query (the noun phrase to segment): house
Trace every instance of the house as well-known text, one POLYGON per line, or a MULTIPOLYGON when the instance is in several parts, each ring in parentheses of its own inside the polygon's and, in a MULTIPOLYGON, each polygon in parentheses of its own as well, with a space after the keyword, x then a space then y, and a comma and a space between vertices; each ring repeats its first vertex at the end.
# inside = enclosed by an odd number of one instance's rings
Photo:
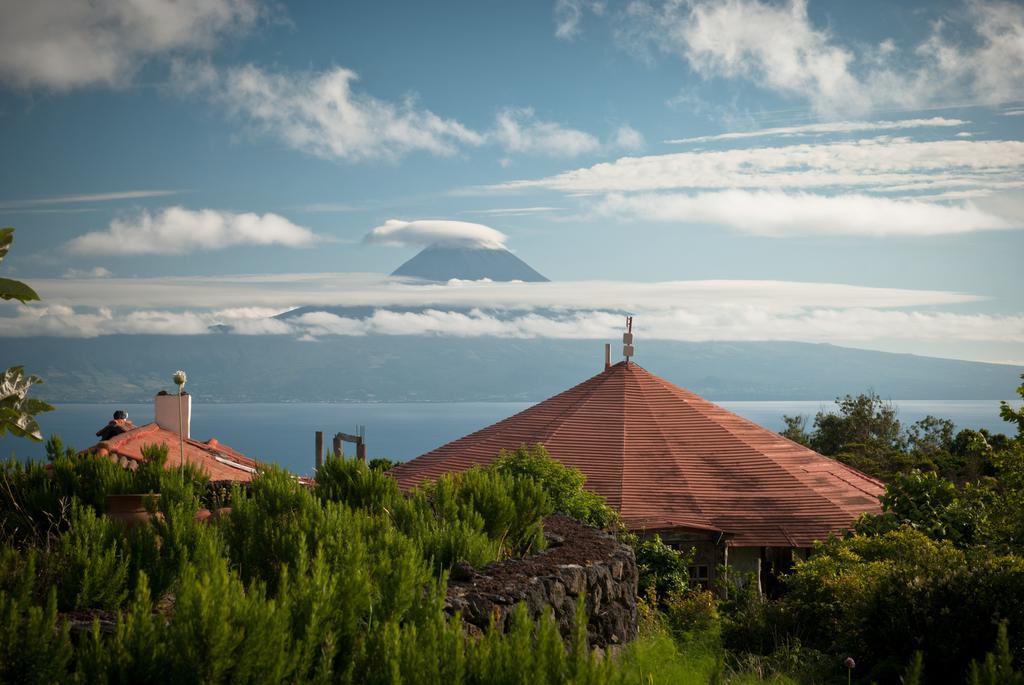
POLYGON ((604 496, 630 529, 642 535, 659 534, 668 544, 697 551, 690 570, 693 581, 707 586, 714 580, 716 567, 723 564, 742 572, 752 572, 764 590, 770 592, 777 577, 808 552, 813 543, 850 526, 860 514, 879 512, 883 483, 768 430, 659 377, 628 360, 612 365, 606 360, 606 370, 580 384, 504 420, 428 452, 391 470, 403 489, 444 474, 491 462, 500 451, 528 444, 542 443, 554 458, 585 473, 587 488, 604 496))
POLYGON ((249 481, 257 472, 260 464, 213 438, 203 442, 193 439, 190 434, 191 412, 191 396, 186 393, 179 396, 162 392, 154 398, 154 422, 135 427, 121 412, 97 435, 105 438, 86 451, 109 457, 127 468, 133 468, 143 460, 142 451, 146 446, 161 445, 168 447, 167 468, 178 467, 183 461, 204 470, 212 481, 249 481), (179 440, 179 424, 183 435, 185 440, 179 440), (179 400, 181 409, 179 422, 179 400))

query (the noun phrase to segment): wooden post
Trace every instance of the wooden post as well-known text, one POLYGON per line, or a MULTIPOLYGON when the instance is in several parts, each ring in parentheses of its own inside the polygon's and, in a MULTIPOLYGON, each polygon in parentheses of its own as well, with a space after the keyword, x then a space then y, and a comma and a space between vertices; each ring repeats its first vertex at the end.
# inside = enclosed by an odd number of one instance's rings
POLYGON ((361 462, 366 463, 366 446, 361 439, 357 444, 357 459, 361 462))
POLYGON ((333 441, 333 445, 332 458, 341 458, 344 456, 342 439, 342 435, 343 434, 339 433, 334 436, 333 441))
POLYGON ((323 431, 315 431, 315 466, 318 471, 323 465, 323 431))

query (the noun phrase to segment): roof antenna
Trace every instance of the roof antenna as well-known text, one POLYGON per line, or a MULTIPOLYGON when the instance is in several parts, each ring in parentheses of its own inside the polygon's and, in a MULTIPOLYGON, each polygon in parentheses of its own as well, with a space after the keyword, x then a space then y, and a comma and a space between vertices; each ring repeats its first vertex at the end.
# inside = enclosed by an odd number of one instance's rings
POLYGON ((632 328, 633 317, 629 315, 626 319, 626 331, 623 335, 623 352, 627 366, 631 357, 634 356, 634 352, 632 328))

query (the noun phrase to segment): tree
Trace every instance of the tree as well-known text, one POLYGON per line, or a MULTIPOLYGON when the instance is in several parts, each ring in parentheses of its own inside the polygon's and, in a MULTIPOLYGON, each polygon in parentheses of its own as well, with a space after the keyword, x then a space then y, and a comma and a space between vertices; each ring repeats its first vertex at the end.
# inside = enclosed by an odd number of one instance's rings
MULTIPOLYGON (((1024 405, 1019 409, 1014 409, 1008 402, 1000 401, 1000 415, 1003 420, 1017 425, 1018 438, 1024 441, 1024 405)), ((1024 383, 1017 387, 1017 392, 1021 399, 1024 399, 1024 383)), ((1024 374, 1022 374, 1020 379, 1024 380, 1024 374)))
POLYGON ((822 454, 833 455, 854 451, 888 452, 902 448, 901 427, 895 406, 890 402, 882 400, 874 391, 854 397, 850 395, 836 399, 838 413, 819 412, 814 419, 815 432, 812 439, 812 446, 822 454))
POLYGON ((811 440, 811 436, 807 430, 807 417, 800 415, 792 416, 784 415, 783 417, 786 427, 780 434, 785 437, 804 446, 810 446, 811 440))
MULTIPOLYGON (((52 406, 44 402, 28 397, 29 390, 34 385, 43 381, 35 375, 26 375, 22 366, 15 366, 5 370, 0 377, 0 437, 9 431, 13 435, 37 441, 42 441, 42 434, 34 417, 38 414, 53 410, 52 406)), ((36 301, 40 299, 36 292, 25 283, 11 279, 0 278, 0 300, 17 300, 23 304, 29 301, 36 301)), ((13 242, 14 228, 0 228, 0 262, 2 262, 13 242)))

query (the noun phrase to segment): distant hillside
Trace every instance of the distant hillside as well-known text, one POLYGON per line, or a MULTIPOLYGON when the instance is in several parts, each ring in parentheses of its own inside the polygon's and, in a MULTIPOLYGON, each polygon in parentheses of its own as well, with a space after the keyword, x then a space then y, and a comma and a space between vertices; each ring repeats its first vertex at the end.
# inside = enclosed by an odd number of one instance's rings
MULTIPOLYGON (((301 342, 285 336, 206 335, 202 336, 114 336, 92 339, 32 338, 3 340, 2 364, 20 364, 46 379, 37 396, 60 402, 115 402, 148 401, 157 390, 170 387, 170 373, 181 367, 189 373, 189 389, 201 401, 227 402, 350 401, 447 401, 540 400, 580 382, 603 369, 603 347, 600 341, 381 336, 326 338, 318 342, 301 342)), ((636 361, 650 371, 713 400, 827 399, 872 388, 884 397, 903 399, 1011 399, 1024 367, 948 360, 844 348, 829 345, 779 342, 718 342, 700 343, 640 341, 636 361)))
POLYGON ((396 269, 391 275, 418 278, 431 281, 446 282, 451 279, 476 280, 487 278, 493 281, 509 281, 542 282, 548 280, 518 257, 507 250, 437 245, 433 245, 426 248, 396 269))

